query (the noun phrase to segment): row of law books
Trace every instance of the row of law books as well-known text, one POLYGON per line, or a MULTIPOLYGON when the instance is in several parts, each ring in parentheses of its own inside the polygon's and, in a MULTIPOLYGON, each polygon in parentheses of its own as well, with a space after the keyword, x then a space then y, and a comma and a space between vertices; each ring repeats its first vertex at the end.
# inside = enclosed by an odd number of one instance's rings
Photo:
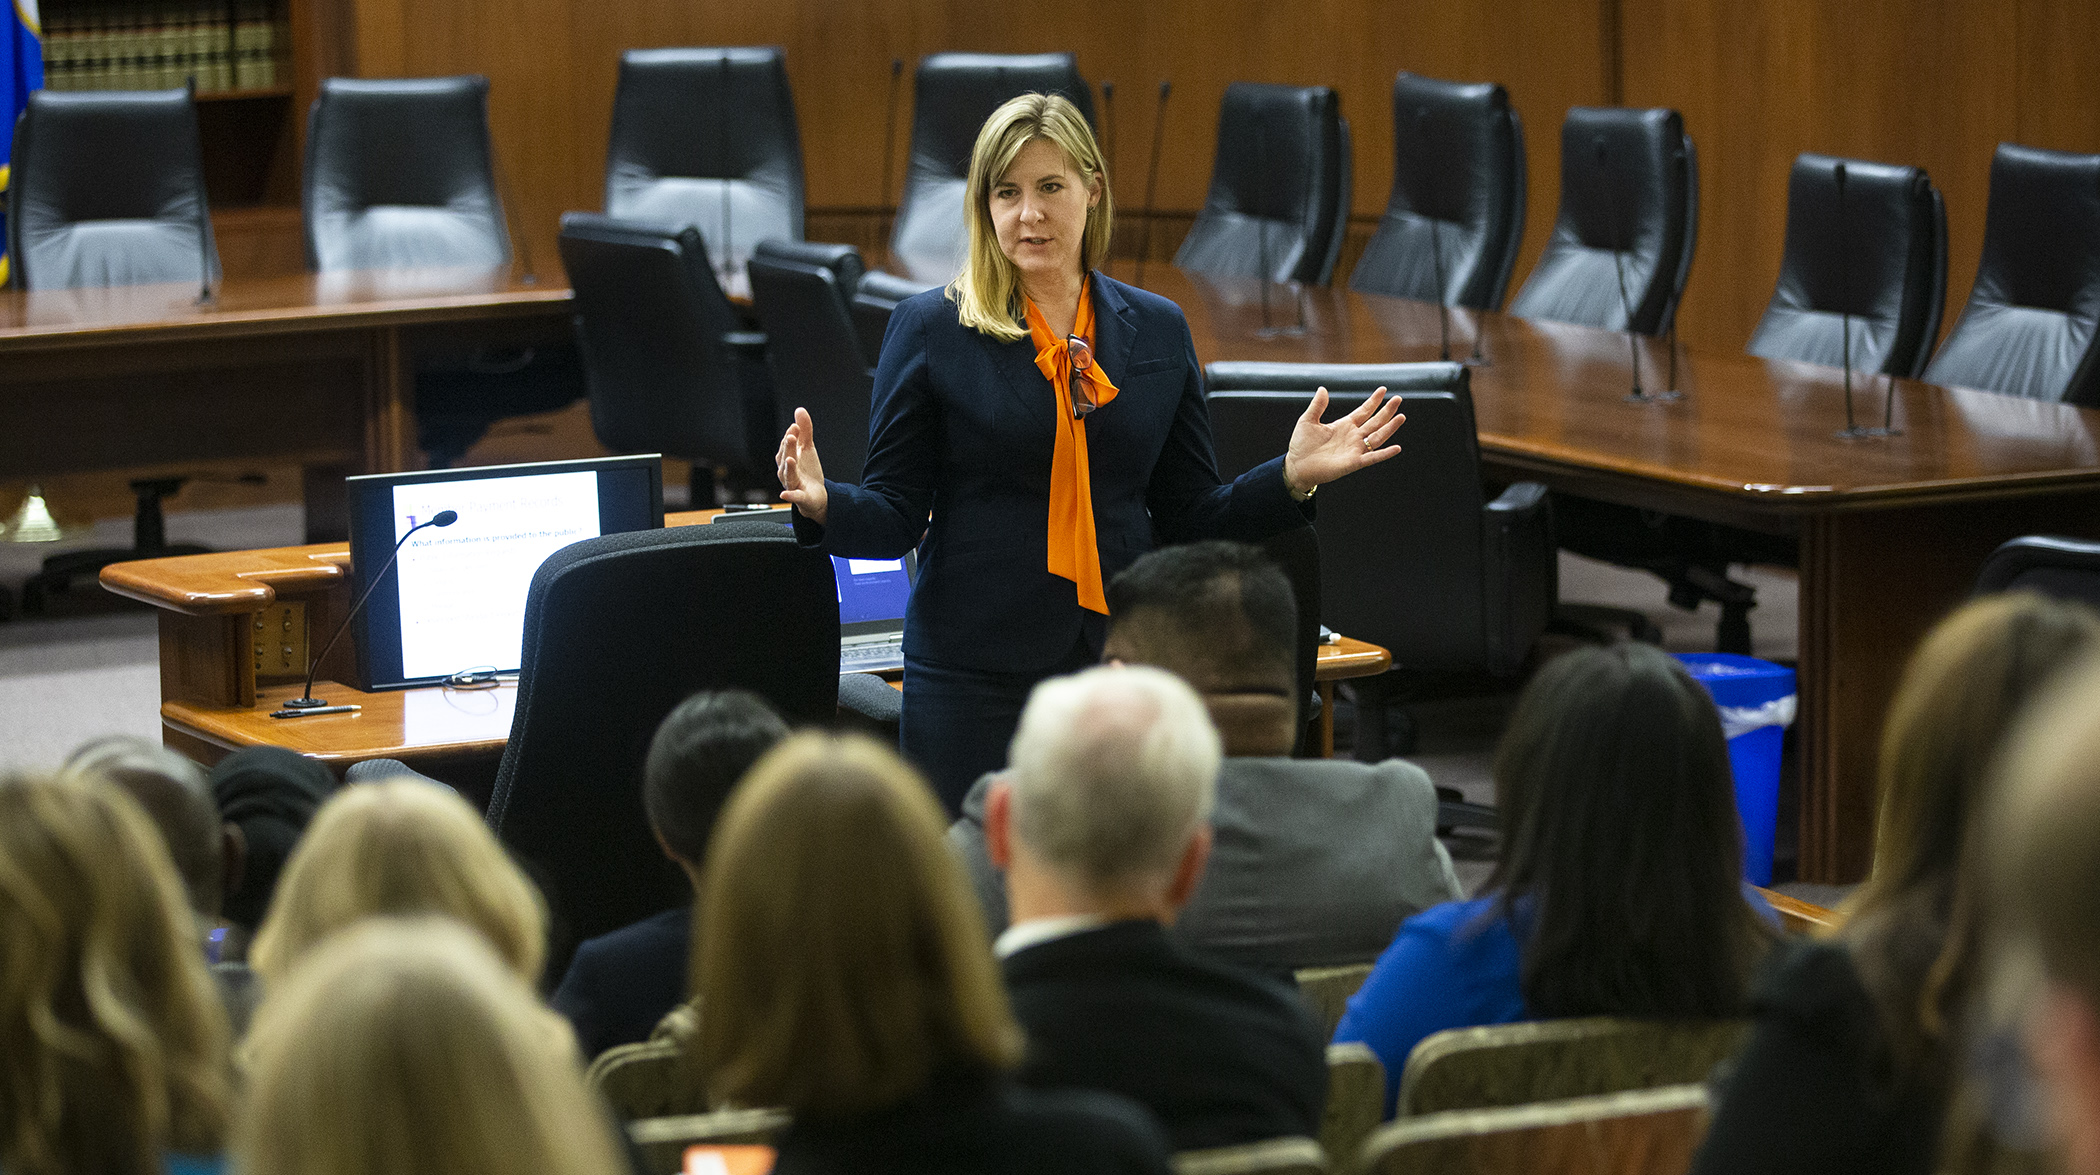
POLYGON ((158 3, 47 4, 43 16, 43 48, 46 88, 54 90, 124 90, 177 88, 193 82, 200 93, 270 89, 289 81, 289 67, 281 60, 287 42, 271 0, 164 0, 158 3))

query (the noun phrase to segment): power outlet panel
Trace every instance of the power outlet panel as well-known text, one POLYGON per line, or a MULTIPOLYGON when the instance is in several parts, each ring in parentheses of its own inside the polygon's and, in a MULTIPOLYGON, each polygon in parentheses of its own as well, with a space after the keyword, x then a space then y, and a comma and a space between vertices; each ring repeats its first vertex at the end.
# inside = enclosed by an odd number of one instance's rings
POLYGON ((308 669, 308 640, 305 603, 301 601, 287 602, 280 601, 253 615, 254 672, 258 685, 304 680, 308 669))

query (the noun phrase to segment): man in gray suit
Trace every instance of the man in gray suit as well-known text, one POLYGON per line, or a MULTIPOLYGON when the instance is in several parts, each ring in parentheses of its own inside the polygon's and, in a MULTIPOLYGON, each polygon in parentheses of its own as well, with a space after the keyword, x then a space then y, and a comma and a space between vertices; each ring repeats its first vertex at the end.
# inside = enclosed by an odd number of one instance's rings
MULTIPOLYGON (((1279 974, 1301 968, 1371 962, 1389 944, 1401 921, 1426 907, 1462 897, 1448 854, 1436 838, 1437 798, 1426 772, 1398 758, 1374 765, 1328 759, 1291 759, 1298 712, 1293 661, 1296 609, 1289 581, 1258 549, 1234 543, 1204 542, 1155 550, 1118 575, 1107 588, 1111 619, 1104 660, 1162 667, 1189 682, 1204 699, 1228 756, 1218 776, 1213 847, 1201 883, 1172 926, 1184 944, 1219 958, 1279 974)), ((948 837, 968 868, 994 935, 1007 925, 1003 878, 988 859, 983 828, 990 775, 973 786, 948 837)))

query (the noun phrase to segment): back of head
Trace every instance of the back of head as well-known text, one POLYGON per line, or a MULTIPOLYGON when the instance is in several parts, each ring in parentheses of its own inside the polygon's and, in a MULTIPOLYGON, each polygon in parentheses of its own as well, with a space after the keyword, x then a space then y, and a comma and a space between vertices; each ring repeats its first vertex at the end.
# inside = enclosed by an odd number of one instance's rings
POLYGON ((1121 660, 1161 667, 1184 679, 1201 694, 1273 693, 1290 700, 1295 688, 1296 601, 1288 577, 1257 548, 1238 543, 1211 541, 1165 547, 1144 555, 1111 581, 1106 592, 1111 620, 1110 652, 1121 660))
POLYGON ((224 917, 252 932, 264 918, 283 867, 321 804, 337 788, 337 780, 324 765, 281 746, 256 746, 237 751, 220 762, 211 772, 212 790, 223 820, 240 828, 247 852, 237 890, 224 896, 224 917))
POLYGON ((993 964, 980 911, 958 863, 945 845, 945 814, 922 780, 892 752, 862 737, 793 736, 757 763, 724 812, 707 859, 694 978, 702 1007, 699 1058, 714 1096, 737 1104, 786 1106, 801 1116, 845 1115, 890 1106, 919 1092, 939 1072, 1005 1069, 1019 1059, 1019 1037, 993 964))
POLYGON ((479 931, 497 952, 526 982, 536 981, 545 958, 546 916, 541 896, 470 807, 451 790, 416 780, 401 779, 346 787, 322 806, 287 866, 250 955, 254 966, 267 982, 275 983, 315 943, 361 919, 377 915, 443 914, 479 931))
POLYGON ((231 1147, 236 1165, 248 1175, 442 1175, 610 1175, 622 1169, 614 1137, 583 1080, 569 1030, 478 936, 446 918, 373 919, 332 938, 304 956, 268 995, 245 1045, 250 1081, 231 1147))
POLYGON ((158 828, 195 911, 211 918, 219 913, 223 899, 224 844, 221 821, 206 774, 195 762, 165 747, 134 736, 111 736, 91 741, 75 751, 64 764, 66 772, 98 774, 128 791, 158 828))
POLYGON ((2046 691, 2011 730, 1993 780, 1993 806, 1977 839, 1976 860, 1987 874, 1984 890, 2010 951, 2031 953, 2048 979, 2080 998, 2096 1015, 2100 1015, 2100 658, 2089 658, 2046 691))
POLYGON ((764 700, 742 689, 695 693, 667 715, 653 738, 644 767, 644 802, 650 821, 672 854, 693 866, 703 861, 713 826, 736 785, 757 759, 789 733, 785 722, 764 700))
POLYGON ((1160 669, 1139 666, 1103 666, 1037 685, 1024 711, 1008 757, 1012 830, 1018 841, 1077 890, 1103 897, 1166 885, 1192 839, 1211 813, 1221 744, 1201 701, 1185 682, 1160 669))
POLYGON ((1544 665, 1523 691, 1494 758, 1494 777, 1506 824, 1501 854, 1487 887, 1499 891, 1503 907, 1531 919, 1523 950, 1523 993, 1533 1015, 1722 1016, 1740 1013, 1746 980, 1769 940, 1739 891, 1742 849, 1725 738, 1711 697, 1673 658, 1648 645, 1579 648, 1544 665))
POLYGON ((149 820, 126 794, 97 782, 0 777, 0 1168, 17 1175, 158 1171, 165 1151, 216 1152, 226 1109, 227 1025, 203 961, 175 871, 149 820))
POLYGON ((2067 667, 2100 647, 2100 615, 2081 605, 2021 592, 1973 600, 1936 626, 1911 657, 1889 710, 1880 750, 1880 799, 1872 873, 1846 910, 1845 936, 1864 984, 1874 996, 1897 1063, 1907 1068, 1931 1064, 1938 1079, 1933 1046, 1968 995, 1982 931, 1967 843, 1977 814, 1986 810, 1992 763, 2025 705, 2067 667))

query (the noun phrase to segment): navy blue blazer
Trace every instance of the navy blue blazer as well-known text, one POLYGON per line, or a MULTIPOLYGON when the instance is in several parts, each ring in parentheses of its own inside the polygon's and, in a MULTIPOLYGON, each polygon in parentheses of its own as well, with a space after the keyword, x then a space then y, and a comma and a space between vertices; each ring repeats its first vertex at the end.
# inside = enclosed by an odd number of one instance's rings
MULTIPOLYGON (((1105 637, 1105 618, 1079 607, 1075 584, 1047 571, 1048 503, 1057 406, 1054 390, 1036 367, 1030 338, 1004 343, 962 325, 943 290, 931 290, 899 303, 889 322, 874 380, 868 454, 861 486, 827 480, 828 520, 822 528, 797 515, 798 538, 844 558, 895 559, 918 546, 919 572, 906 619, 904 651, 910 657, 983 670, 1025 672, 1046 669, 1066 656, 1083 637, 1097 654, 1105 637)), ((1292 500, 1283 480, 1281 456, 1224 485, 1219 481, 1200 369, 1185 319, 1175 303, 1094 272, 1095 354, 1120 394, 1085 418, 1093 508, 1104 583, 1156 545, 1215 538, 1257 541, 1308 522, 1312 508, 1292 500)))

